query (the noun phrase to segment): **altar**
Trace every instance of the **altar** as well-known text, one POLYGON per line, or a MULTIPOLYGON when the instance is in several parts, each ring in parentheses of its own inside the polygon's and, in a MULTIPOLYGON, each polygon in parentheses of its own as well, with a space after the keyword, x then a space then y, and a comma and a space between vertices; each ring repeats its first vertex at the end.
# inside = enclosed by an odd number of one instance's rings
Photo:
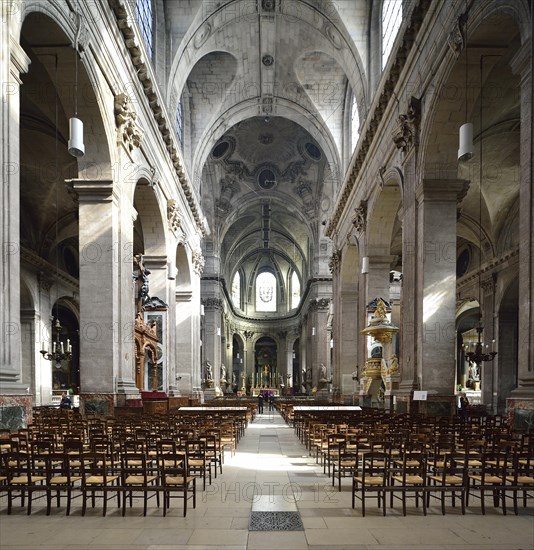
POLYGON ((265 388, 255 387, 257 388, 252 388, 252 397, 256 397, 261 393, 264 395, 272 395, 275 397, 279 397, 280 395, 280 389, 278 388, 265 388))

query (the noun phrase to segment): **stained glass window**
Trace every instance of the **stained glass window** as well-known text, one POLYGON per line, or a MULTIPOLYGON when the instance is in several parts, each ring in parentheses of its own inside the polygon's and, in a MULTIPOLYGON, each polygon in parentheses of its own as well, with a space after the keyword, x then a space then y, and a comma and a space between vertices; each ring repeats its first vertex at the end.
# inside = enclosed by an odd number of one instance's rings
POLYGON ((394 42, 399 30, 402 20, 402 0, 383 0, 382 7, 382 70, 385 66, 389 58, 394 42))
POLYGON ((271 272, 261 272, 256 279, 256 311, 260 311, 271 312, 276 311, 276 278, 271 272))
POLYGON ((292 309, 297 308, 300 302, 300 294, 301 296, 300 287, 300 281, 297 274, 294 270, 291 277, 291 305, 292 309))
POLYGON ((136 0, 136 16, 137 20, 147 52, 151 60, 153 59, 153 26, 154 21, 153 0, 136 0))
POLYGON ((233 305, 237 308, 241 308, 241 275, 239 271, 235 273, 232 283, 232 299, 233 305))

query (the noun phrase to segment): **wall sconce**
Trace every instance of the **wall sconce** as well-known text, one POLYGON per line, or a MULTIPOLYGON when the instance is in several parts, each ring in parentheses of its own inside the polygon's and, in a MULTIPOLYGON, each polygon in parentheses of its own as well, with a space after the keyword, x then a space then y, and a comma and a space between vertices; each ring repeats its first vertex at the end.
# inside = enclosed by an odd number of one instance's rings
POLYGON ((369 271, 369 257, 366 256, 362 258, 362 266, 361 273, 363 274, 367 274, 369 271))
POLYGON ((205 315, 205 312, 204 305, 201 305, 200 308, 200 315, 203 316, 205 315))
POLYGON ((316 328, 314 327, 312 327, 312 336, 315 336, 316 334, 316 328))
POLYGON ((221 329, 219 326, 217 329, 217 336, 221 336, 221 329))

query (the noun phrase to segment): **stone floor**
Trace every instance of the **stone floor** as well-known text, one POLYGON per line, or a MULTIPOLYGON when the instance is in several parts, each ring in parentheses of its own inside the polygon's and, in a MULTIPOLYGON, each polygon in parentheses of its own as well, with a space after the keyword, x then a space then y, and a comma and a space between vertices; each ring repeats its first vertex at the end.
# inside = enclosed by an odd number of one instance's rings
POLYGON ((438 505, 432 505, 426 517, 414 506, 409 507, 407 516, 403 517, 399 507, 388 509, 386 518, 372 505, 368 506, 366 518, 362 518, 360 508, 352 509, 348 477, 343 481, 343 492, 333 491, 329 480, 300 443, 292 428, 287 427, 278 413, 266 413, 249 426, 234 458, 227 455, 222 474, 204 491, 198 493, 196 509, 189 509, 187 517, 182 518, 180 504, 176 503, 165 519, 153 501, 147 517, 143 517, 139 506, 127 510, 126 517, 122 517, 120 511, 111 506, 105 519, 98 509, 89 509, 84 518, 77 503, 69 517, 65 517, 65 508, 54 509, 48 518, 40 501, 35 502, 32 514, 29 518, 21 508, 15 508, 11 516, 7 515, 5 499, 0 500, 0 550, 67 549, 135 550, 266 549, 288 550, 307 549, 386 549, 523 550, 534 549, 534 506, 521 510, 517 518, 510 509, 508 516, 488 505, 486 516, 482 516, 478 504, 471 505, 464 517, 457 508, 442 516, 438 505), (249 530, 251 512, 299 512, 304 530, 265 531, 249 530))

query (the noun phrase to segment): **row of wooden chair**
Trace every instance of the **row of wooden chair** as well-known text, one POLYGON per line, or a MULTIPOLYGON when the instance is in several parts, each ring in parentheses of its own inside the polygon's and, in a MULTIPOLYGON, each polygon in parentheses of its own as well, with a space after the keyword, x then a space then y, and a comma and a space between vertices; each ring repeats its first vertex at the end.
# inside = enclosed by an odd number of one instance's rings
POLYGON ((163 512, 165 516, 171 499, 178 497, 183 499, 183 516, 187 514, 187 501, 192 498, 194 508, 196 504, 196 483, 194 458, 186 452, 178 452, 175 448, 161 447, 161 452, 155 459, 142 453, 126 452, 120 456, 120 467, 106 453, 86 452, 71 454, 54 452, 30 455, 26 453, 10 452, 2 454, 4 475, 0 484, 0 491, 7 494, 8 514, 11 514, 14 499, 19 498, 22 506, 27 502, 27 515, 31 514, 33 501, 37 498, 47 498, 47 515, 50 515, 52 499, 55 495, 59 508, 62 495, 66 496, 66 514, 70 515, 72 499, 82 497, 82 515, 85 515, 88 501, 95 507, 96 498, 102 498, 102 514, 106 515, 108 501, 115 497, 120 508, 122 494, 122 514, 125 515, 127 501, 132 506, 133 494, 141 494, 143 498, 143 514, 147 513, 148 500, 155 496, 159 508, 161 492, 163 497, 163 512))

